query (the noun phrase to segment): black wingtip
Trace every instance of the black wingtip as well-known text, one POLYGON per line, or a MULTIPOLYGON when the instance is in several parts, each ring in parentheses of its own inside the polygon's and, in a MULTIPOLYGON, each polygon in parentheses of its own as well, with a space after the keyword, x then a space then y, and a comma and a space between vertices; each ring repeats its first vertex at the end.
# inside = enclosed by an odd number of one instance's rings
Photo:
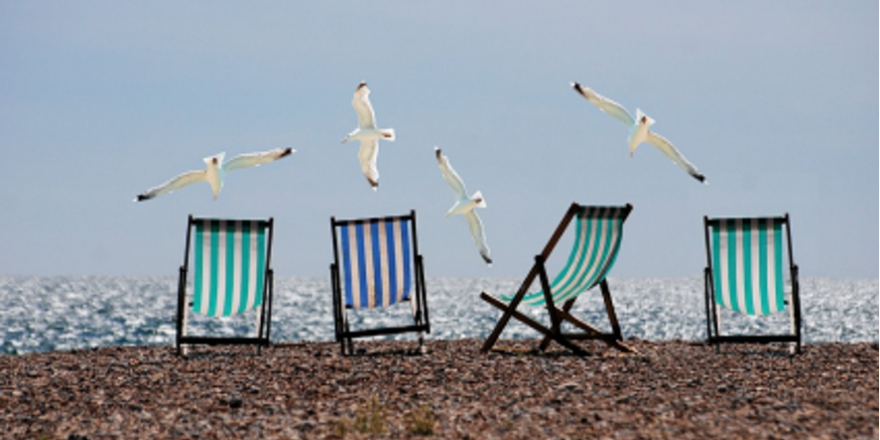
POLYGON ((150 199, 153 198, 149 196, 144 194, 139 194, 134 201, 139 202, 145 201, 150 199))
POLYGON ((493 264, 493 260, 489 257, 481 255, 484 260, 486 263, 486 264, 491 266, 493 264))
POLYGON ((693 175, 692 175, 695 179, 704 184, 708 184, 704 175, 700 174, 695 174, 693 175))
POLYGON ((579 93, 579 94, 584 95, 584 92, 581 85, 580 84, 576 82, 572 82, 571 84, 574 90, 579 93))
POLYGON ((441 160, 442 156, 442 152, 440 148, 439 147, 435 147, 435 155, 438 160, 441 160))
POLYGON ((279 159, 290 155, 292 154, 292 148, 288 147, 283 150, 279 157, 279 159))

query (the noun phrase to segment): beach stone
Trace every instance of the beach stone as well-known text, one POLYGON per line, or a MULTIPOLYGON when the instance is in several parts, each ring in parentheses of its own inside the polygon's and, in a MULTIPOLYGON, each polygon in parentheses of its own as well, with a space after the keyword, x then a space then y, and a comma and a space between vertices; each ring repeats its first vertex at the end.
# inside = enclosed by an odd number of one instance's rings
POLYGON ((595 356, 580 358, 553 345, 547 353, 533 352, 538 340, 502 341, 512 351, 481 353, 482 340, 427 341, 425 355, 411 356, 416 341, 357 342, 364 354, 341 357, 337 343, 299 343, 269 348, 256 356, 252 347, 196 347, 187 359, 177 358, 172 347, 118 347, 0 357, 0 424, 9 438, 113 438, 230 438, 303 439, 340 438, 339 431, 349 429, 344 438, 413 438, 406 430, 405 416, 422 407, 435 422, 431 438, 513 439, 550 438, 878 438, 878 351, 875 343, 806 345, 802 354, 793 357, 776 345, 727 347, 719 355, 713 347, 681 341, 627 341, 639 354, 622 356, 597 341, 584 344, 595 356), (385 433, 377 436, 355 431, 355 418, 368 413, 385 425, 385 433), (374 397, 380 407, 369 409, 374 397))

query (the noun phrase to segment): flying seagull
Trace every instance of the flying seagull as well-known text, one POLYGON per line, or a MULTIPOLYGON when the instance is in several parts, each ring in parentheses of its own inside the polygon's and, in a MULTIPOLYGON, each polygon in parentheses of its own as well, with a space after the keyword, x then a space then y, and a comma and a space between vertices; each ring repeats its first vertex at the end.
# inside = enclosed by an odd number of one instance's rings
POLYGON ((215 201, 222 187, 225 173, 238 169, 257 166, 291 155, 295 150, 288 148, 279 148, 268 151, 240 155, 226 162, 223 162, 225 156, 223 152, 203 159, 206 164, 206 169, 186 172, 175 177, 161 185, 152 188, 137 196, 134 201, 145 201, 171 192, 188 185, 206 180, 210 184, 215 201))
POLYGON ((358 127, 343 139, 342 143, 352 140, 360 140, 360 147, 358 155, 362 170, 374 191, 378 189, 378 183, 379 173, 377 168, 378 142, 380 138, 392 141, 396 140, 394 129, 376 129, 375 114, 369 99, 370 90, 365 82, 361 82, 355 91, 353 96, 352 105, 358 117, 358 127))
POLYGON ((468 198, 464 183, 449 163, 448 159, 441 151, 438 147, 434 147, 439 167, 445 179, 452 189, 456 196, 457 200, 450 210, 446 213, 446 217, 456 214, 460 214, 464 216, 468 224, 476 246, 484 261, 491 266, 492 261, 481 221, 475 210, 476 207, 485 208, 486 204, 481 192, 478 191, 468 198))
POLYGON ((631 158, 635 150, 642 142, 647 142, 655 146, 675 163, 698 181, 708 184, 704 175, 699 172, 695 166, 691 163, 666 139, 650 130, 650 126, 656 122, 639 109, 637 109, 635 118, 620 104, 596 93, 588 87, 584 87, 575 82, 571 86, 581 95, 604 112, 618 119, 629 127, 629 133, 628 140, 631 158))

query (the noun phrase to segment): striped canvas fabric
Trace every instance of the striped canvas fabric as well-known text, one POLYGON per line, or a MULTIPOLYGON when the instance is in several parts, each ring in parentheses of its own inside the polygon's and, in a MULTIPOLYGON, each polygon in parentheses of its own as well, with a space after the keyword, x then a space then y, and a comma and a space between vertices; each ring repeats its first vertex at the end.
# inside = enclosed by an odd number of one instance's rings
POLYGON ((266 270, 266 234, 268 222, 256 221, 198 219, 195 223, 195 231, 193 253, 194 283, 194 298, 192 306, 193 311, 207 316, 229 316, 249 310, 262 304, 266 270))
POLYGON ((341 223, 338 227, 339 236, 341 244, 342 268, 346 306, 353 308, 372 308, 389 306, 401 301, 409 299, 412 283, 410 220, 402 218, 365 221, 353 221, 341 223))
MULTIPOLYGON (((590 289, 603 280, 615 261, 621 241, 624 217, 626 210, 622 207, 585 207, 576 217, 576 233, 571 254, 566 265, 552 282, 550 288, 555 303, 564 302, 590 289)), ((544 291, 526 294, 521 303, 536 306, 545 305, 544 291)), ((513 300, 513 294, 501 297, 507 301, 513 300)))
POLYGON ((785 309, 783 280, 783 235, 782 228, 783 218, 764 218, 760 219, 720 219, 710 222, 711 236, 712 268, 716 303, 730 309, 751 315, 765 315, 785 309))

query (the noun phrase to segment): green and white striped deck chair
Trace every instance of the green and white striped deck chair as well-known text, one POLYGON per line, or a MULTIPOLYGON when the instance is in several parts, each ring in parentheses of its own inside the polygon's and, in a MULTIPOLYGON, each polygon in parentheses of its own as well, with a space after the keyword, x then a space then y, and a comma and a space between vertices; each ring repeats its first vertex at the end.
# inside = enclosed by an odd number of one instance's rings
POLYGON ((348 220, 331 219, 334 251, 334 261, 330 266, 334 305, 334 315, 336 339, 341 345, 343 354, 353 351, 352 343, 354 338, 414 332, 419 334, 419 347, 423 344, 422 332, 430 333, 422 260, 422 256, 418 253, 415 210, 408 215, 348 220), (391 327, 352 329, 347 310, 390 307, 402 302, 410 302, 414 322, 391 327))
POLYGON ((574 202, 569 209, 541 254, 536 256, 534 265, 516 293, 498 298, 482 291, 481 298, 504 312, 482 349, 485 353, 492 349, 510 318, 514 317, 545 336, 538 349, 545 350, 552 340, 577 353, 586 353, 573 341, 588 339, 599 339, 622 351, 633 351, 622 343, 622 336, 616 316, 606 278, 616 259, 621 243, 624 222, 632 209, 632 205, 618 206, 583 206, 574 202), (604 333, 572 315, 570 311, 577 297, 597 285, 601 288, 611 328, 611 333, 604 333), (576 225, 572 249, 567 263, 551 283, 547 275, 545 263, 573 219, 576 225), (520 305, 546 307, 551 323, 549 328, 517 311, 520 305), (577 327, 584 333, 565 334, 560 330, 563 320, 577 327), (537 276, 540 280, 542 291, 531 293, 527 292, 537 276))
POLYGON ((270 264, 273 224, 273 219, 263 220, 242 220, 195 218, 190 215, 188 219, 187 240, 184 263, 181 267, 178 291, 177 328, 176 339, 178 354, 182 353, 182 346, 190 344, 255 344, 259 347, 269 345, 273 283, 273 273, 270 264), (211 317, 229 317, 254 310, 255 318, 255 334, 248 336, 223 336, 187 335, 187 314, 191 312, 211 317), (187 286, 191 286, 191 295, 187 291, 187 286))
POLYGON ((801 318, 799 292, 798 269, 793 260, 789 215, 780 217, 752 218, 704 218, 704 225, 708 266, 704 270, 708 343, 713 344, 736 342, 788 342, 796 344, 796 352, 801 350, 801 318), (722 334, 720 319, 722 308, 754 316, 767 315, 785 310, 790 305, 791 331, 784 334, 744 335, 722 334), (788 268, 784 266, 784 254, 788 254, 788 268), (786 286, 786 274, 791 285, 786 286))

